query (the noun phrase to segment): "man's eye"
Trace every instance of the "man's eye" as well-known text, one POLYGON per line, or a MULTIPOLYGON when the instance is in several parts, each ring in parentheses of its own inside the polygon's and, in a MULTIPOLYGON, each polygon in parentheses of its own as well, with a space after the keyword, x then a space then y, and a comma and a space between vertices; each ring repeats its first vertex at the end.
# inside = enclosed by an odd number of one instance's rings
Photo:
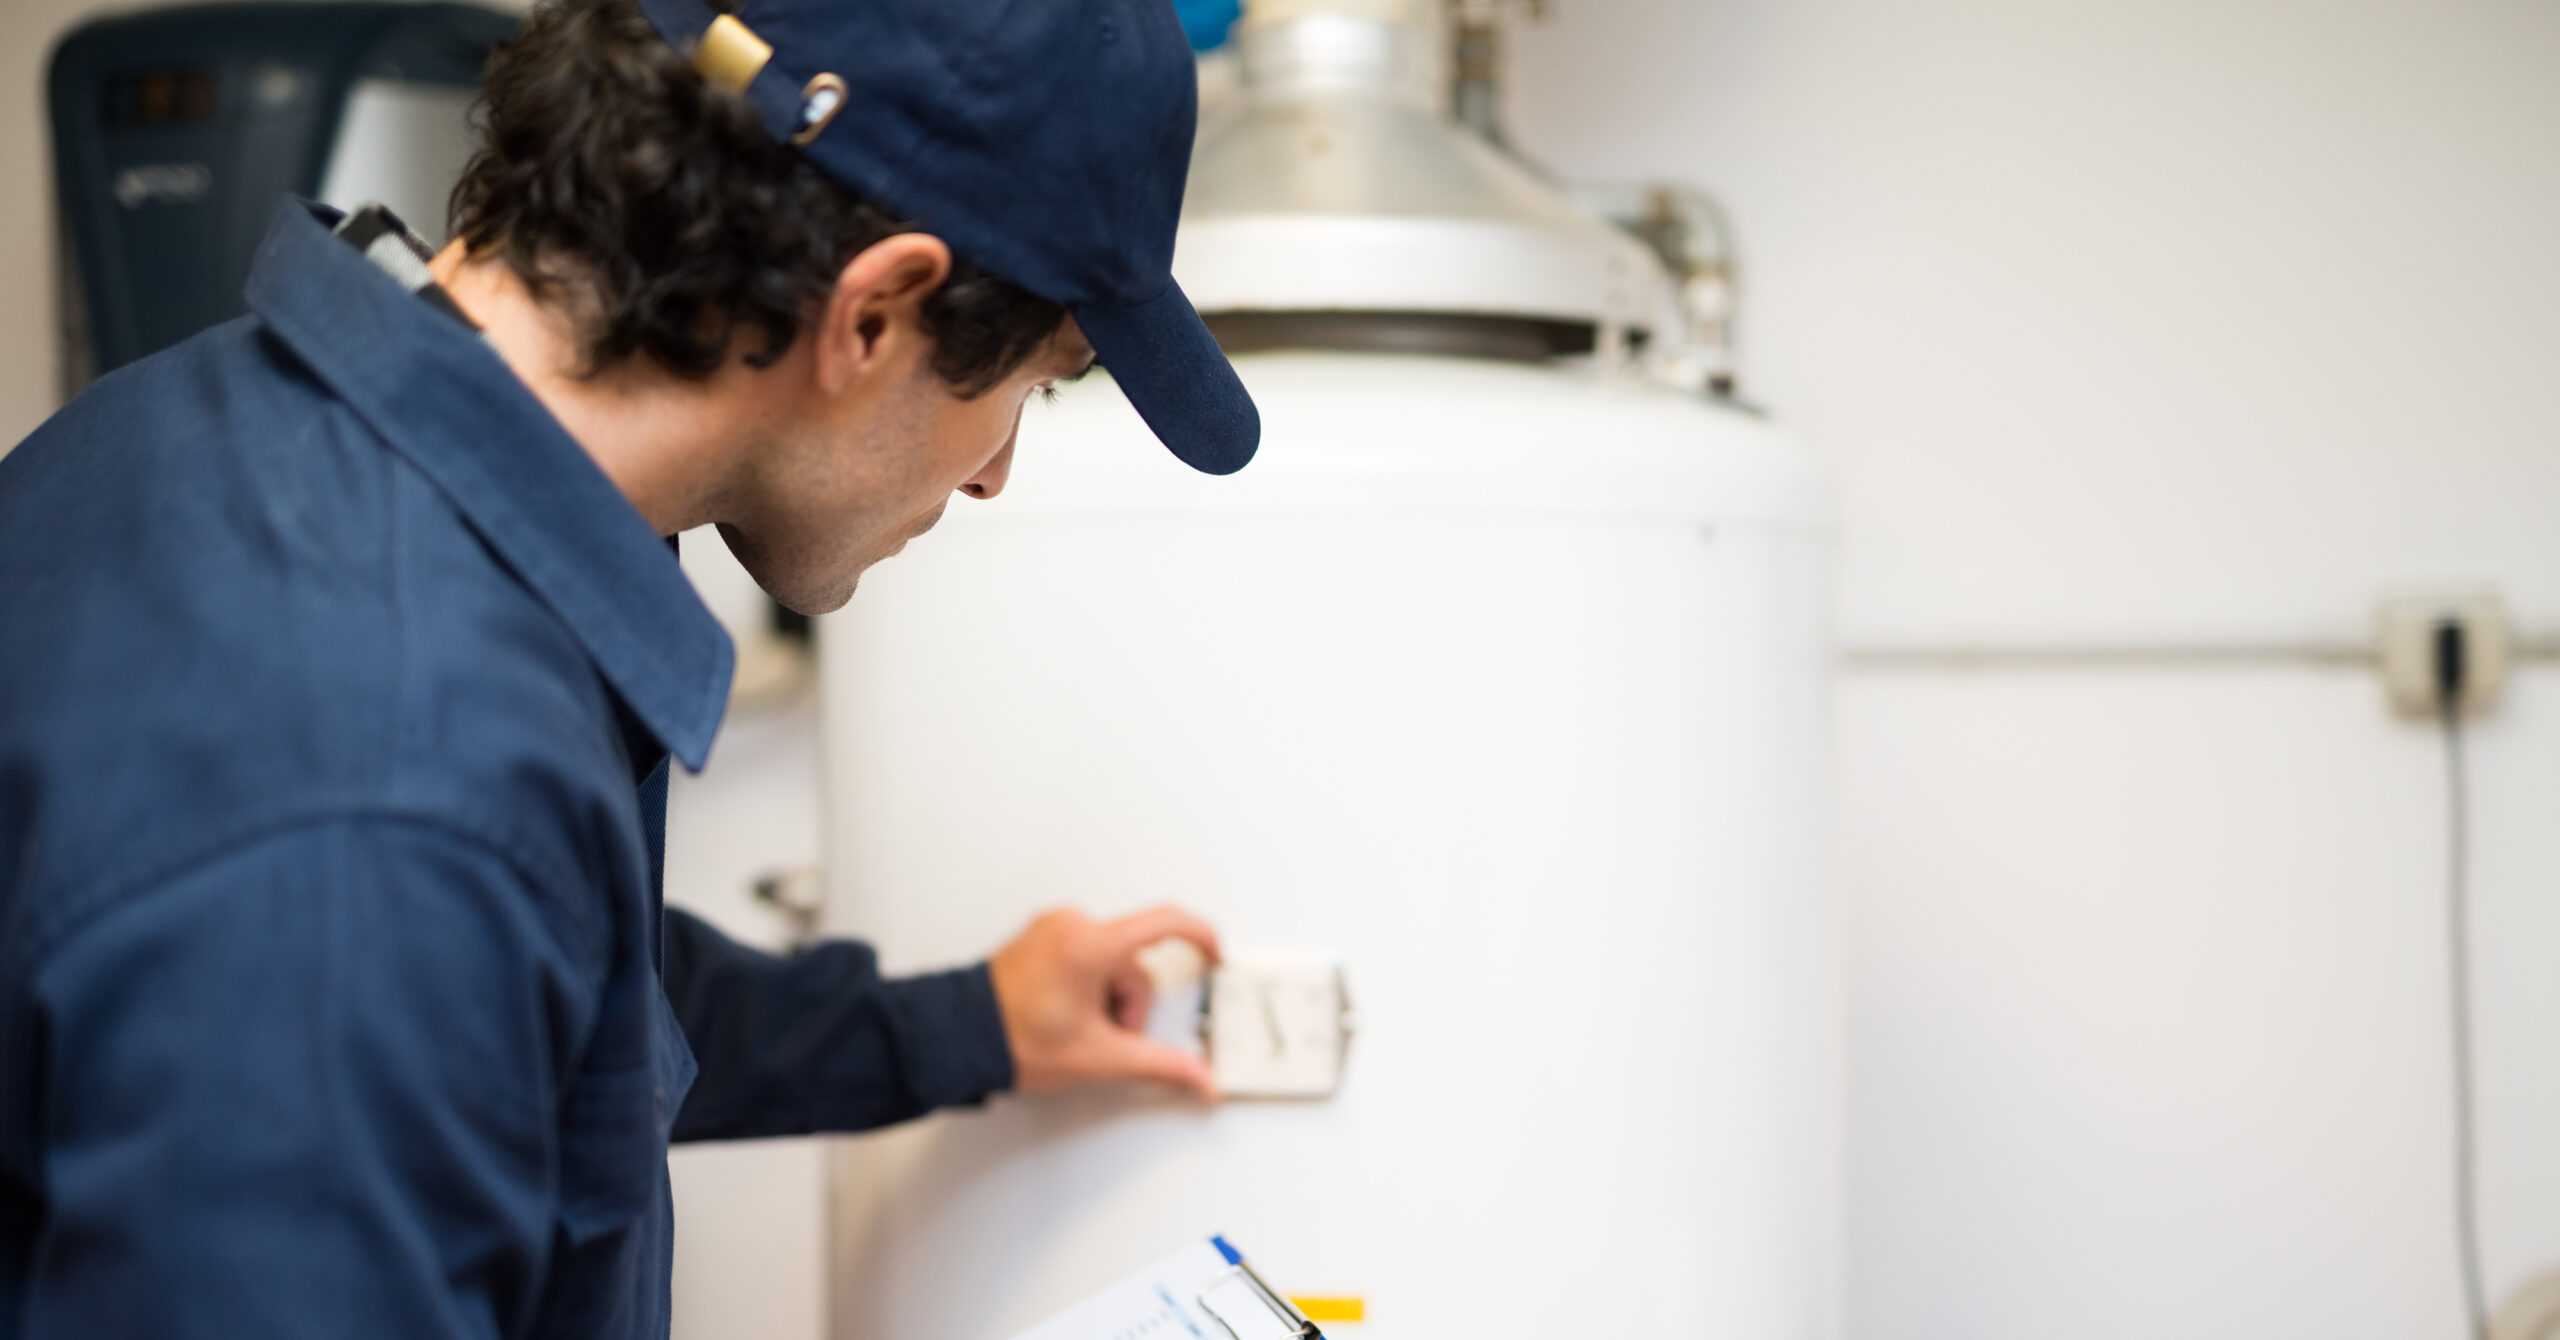
POLYGON ((1053 404, 1058 400, 1058 393, 1056 387, 1052 384, 1043 384, 1037 388, 1037 392, 1044 403, 1053 404))

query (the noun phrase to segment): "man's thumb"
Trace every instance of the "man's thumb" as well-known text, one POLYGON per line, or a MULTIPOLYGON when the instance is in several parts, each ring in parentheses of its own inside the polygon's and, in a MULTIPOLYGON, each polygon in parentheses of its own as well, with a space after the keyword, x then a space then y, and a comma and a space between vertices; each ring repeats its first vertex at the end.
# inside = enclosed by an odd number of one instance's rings
POLYGON ((1203 1102, 1216 1102, 1219 1096, 1207 1062, 1198 1055, 1138 1034, 1122 1032, 1114 1034, 1102 1058, 1110 1077, 1162 1083, 1186 1090, 1203 1102))

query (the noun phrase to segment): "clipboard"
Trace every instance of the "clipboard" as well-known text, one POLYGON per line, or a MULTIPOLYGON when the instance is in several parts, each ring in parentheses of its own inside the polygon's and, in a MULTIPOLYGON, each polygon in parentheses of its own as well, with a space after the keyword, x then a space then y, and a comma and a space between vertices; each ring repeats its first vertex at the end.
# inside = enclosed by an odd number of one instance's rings
POLYGON ((1016 1340, 1322 1340, 1322 1332, 1286 1298, 1268 1285, 1221 1235, 1192 1245, 1084 1300, 1016 1340))

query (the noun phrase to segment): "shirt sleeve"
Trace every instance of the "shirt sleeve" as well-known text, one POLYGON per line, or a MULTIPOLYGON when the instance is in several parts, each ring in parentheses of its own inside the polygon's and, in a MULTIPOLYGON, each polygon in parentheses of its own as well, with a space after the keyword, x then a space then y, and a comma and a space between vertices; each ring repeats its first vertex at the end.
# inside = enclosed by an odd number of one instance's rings
POLYGON ((538 1303, 555 1226, 556 1098, 593 1016, 603 949, 492 850, 439 827, 370 820, 320 825, 265 838, 113 908, 44 959, 34 975, 48 1112, 40 1149, 46 1227, 22 1297, 24 1337, 365 1337, 424 1340, 520 1334, 538 1303))
POLYGON ((858 941, 824 941, 784 958, 741 946, 690 914, 669 908, 664 931, 664 982, 700 1071, 676 1119, 672 1139, 684 1141, 868 1130, 909 1119, 941 1107, 975 1102, 1013 1083, 1013 1066, 994 992, 985 965, 894 980, 880 977, 874 950, 858 941))

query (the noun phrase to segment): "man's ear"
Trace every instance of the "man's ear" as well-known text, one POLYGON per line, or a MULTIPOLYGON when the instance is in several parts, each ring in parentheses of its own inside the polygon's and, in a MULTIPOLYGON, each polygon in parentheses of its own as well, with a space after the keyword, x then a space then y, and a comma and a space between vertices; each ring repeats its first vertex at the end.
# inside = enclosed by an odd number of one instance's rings
POLYGON ((824 391, 840 393, 899 353, 900 341, 927 339, 921 324, 921 306, 948 279, 953 261, 943 240, 925 233, 900 233, 884 239, 856 254, 841 270, 814 332, 817 376, 824 391))

